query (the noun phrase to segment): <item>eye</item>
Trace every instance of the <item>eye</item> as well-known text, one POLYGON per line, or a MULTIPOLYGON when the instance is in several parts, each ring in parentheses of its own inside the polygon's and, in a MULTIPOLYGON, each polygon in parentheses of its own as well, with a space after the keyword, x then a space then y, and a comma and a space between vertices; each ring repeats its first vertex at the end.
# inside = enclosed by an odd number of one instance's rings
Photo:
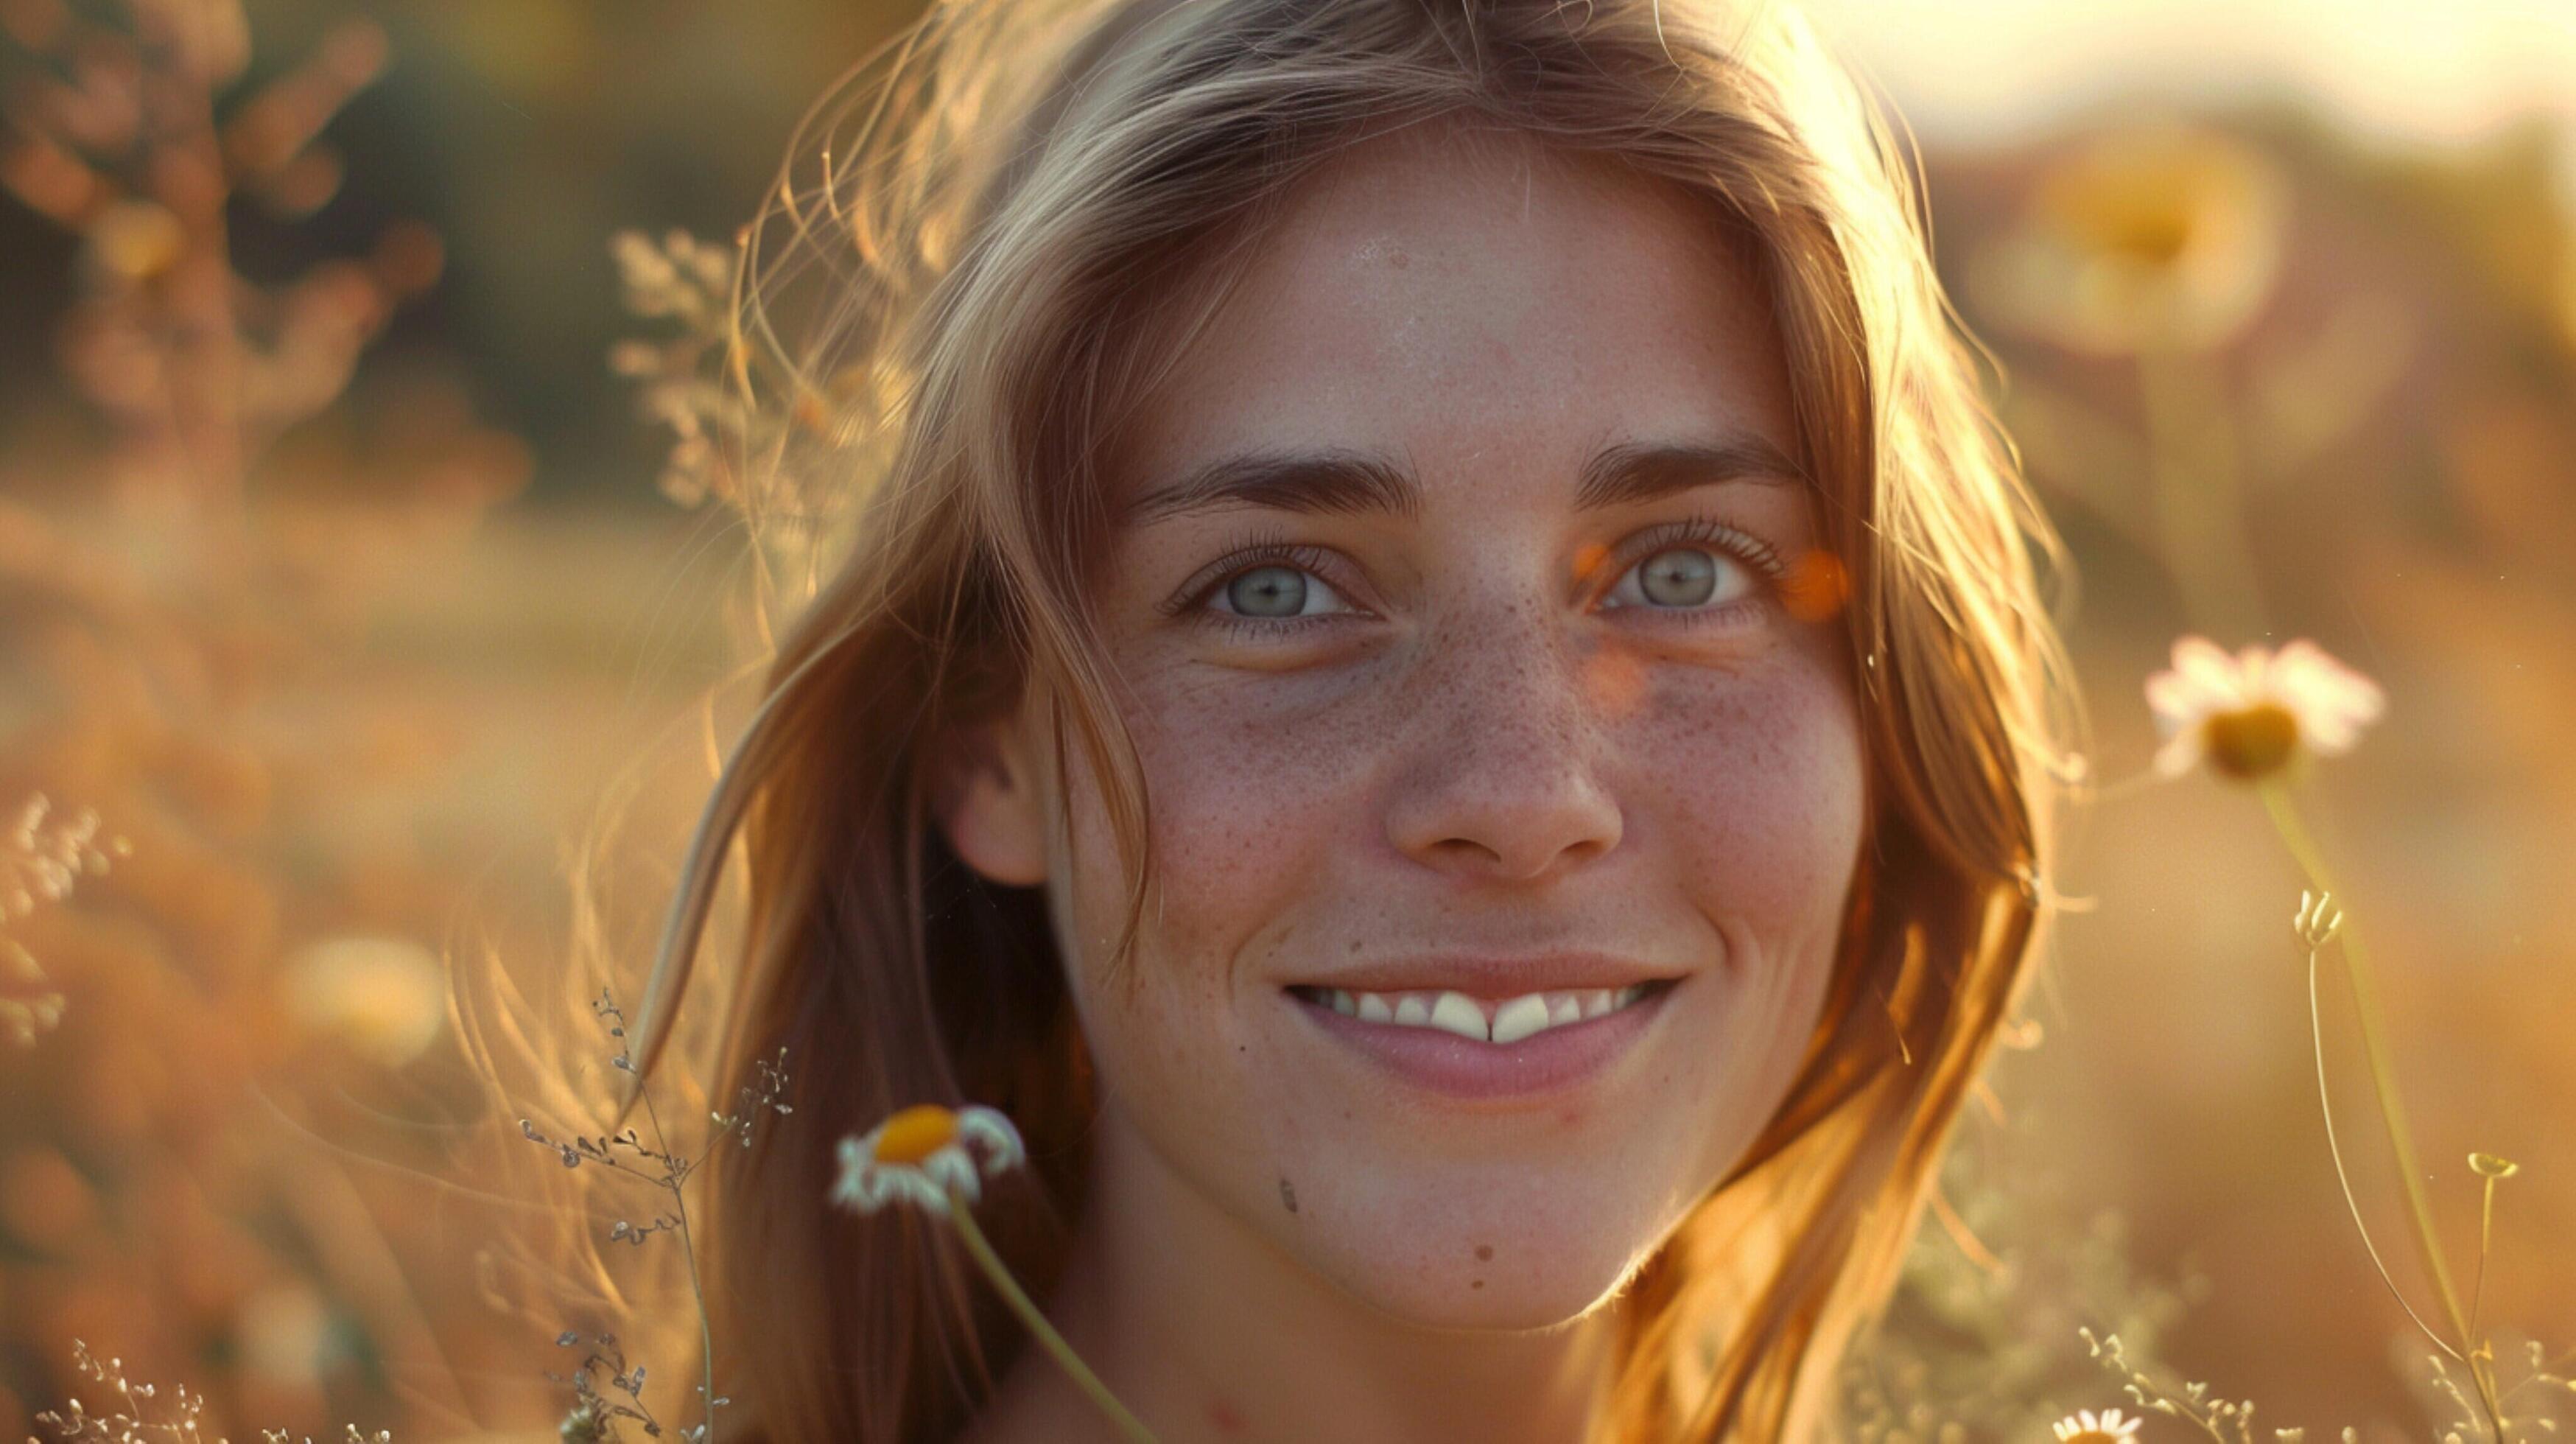
POLYGON ((1216 590, 1233 613, 1247 617, 1282 619, 1347 608, 1332 606, 1340 600, 1327 583, 1304 568, 1278 562, 1268 562, 1238 573, 1216 590))
POLYGON ((1322 575, 1334 565, 1322 549, 1276 541, 1252 541, 1201 572, 1164 605, 1165 611, 1249 633, 1272 634, 1326 624, 1328 617, 1361 613, 1322 575))
POLYGON ((1776 551, 1768 544, 1724 524, 1702 519, 1654 530, 1644 543, 1654 548, 1622 575, 1609 594, 1608 605, 1665 611, 1720 612, 1757 595, 1784 572, 1776 551))

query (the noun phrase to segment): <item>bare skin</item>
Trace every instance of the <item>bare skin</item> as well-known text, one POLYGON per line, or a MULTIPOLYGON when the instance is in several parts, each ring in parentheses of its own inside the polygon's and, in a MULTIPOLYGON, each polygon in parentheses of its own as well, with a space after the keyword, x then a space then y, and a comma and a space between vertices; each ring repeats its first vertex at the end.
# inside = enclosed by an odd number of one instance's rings
MULTIPOLYGON (((1785 608, 1777 569, 1819 544, 1811 489, 1796 475, 1786 363, 1758 286, 1700 208, 1652 183, 1509 139, 1426 127, 1368 141, 1305 182, 1249 277, 1146 410, 1121 477, 1131 510, 1096 601, 1151 796, 1161 864, 1133 979, 1107 973, 1123 899, 1098 781, 1082 761, 1055 777, 1036 698, 992 732, 944 825, 962 857, 997 882, 1045 887, 1104 1094, 1089 1201, 1050 1316, 1163 1441, 1575 1442, 1608 1395, 1621 1288, 1746 1150, 1785 1094, 1822 1005, 1864 829, 1864 748, 1838 633, 1785 608), (1497 1019, 1506 999, 1561 987, 1588 968, 1648 980, 1635 1011, 1580 1022, 1601 1044, 1582 1068, 1532 1084, 1550 1034, 1504 1044, 1356 1020, 1330 994, 1456 983, 1497 1019), (1375 458, 1374 480, 1322 487, 1311 470, 1182 507, 1170 489, 1222 457, 1320 453, 1375 458), (1617 457, 1686 457, 1605 487, 1617 457)), ((1115 1438, 1043 1354, 1029 1353, 969 1437, 978 1444, 1115 1438)))

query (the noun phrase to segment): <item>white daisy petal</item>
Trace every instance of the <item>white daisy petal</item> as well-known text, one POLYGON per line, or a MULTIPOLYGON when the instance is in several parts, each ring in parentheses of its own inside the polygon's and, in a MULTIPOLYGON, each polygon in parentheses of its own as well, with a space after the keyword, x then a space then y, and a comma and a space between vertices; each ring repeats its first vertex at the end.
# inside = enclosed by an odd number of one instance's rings
POLYGON ((861 1212, 874 1212, 883 1205, 887 1190, 886 1181, 881 1172, 873 1168, 865 1168, 849 1176, 847 1194, 850 1206, 861 1212))
POLYGON ((2205 744, 2201 729, 2195 726, 2176 734, 2159 750, 2154 763, 2155 770, 2165 777, 2178 777, 2198 766, 2204 756, 2205 744))
POLYGON ((2180 672, 2168 671, 2152 675, 2146 685, 2146 694, 2160 736, 2168 738, 2190 729, 2211 713, 2228 710, 2231 704, 2203 680, 2180 672))
POLYGON ((897 1199, 926 1211, 944 1210, 947 1200, 944 1192, 923 1170, 899 1167, 881 1170, 890 1199, 897 1199))
POLYGON ((2249 703, 2249 690, 2236 659, 2206 638, 2190 634, 2174 642, 2172 667, 2149 677, 2145 691, 2161 737, 2169 738, 2195 729, 2210 715, 2241 709, 2249 703))
POLYGON ((856 1175, 853 1190, 854 1205, 861 1212, 872 1213, 883 1207, 893 1192, 893 1182, 887 1171, 870 1167, 856 1175))
POLYGON ((2300 715, 2300 733, 2302 742, 2321 755, 2337 755, 2350 751, 2357 742, 2360 730, 2357 724, 2345 717, 2332 714, 2305 713, 2300 715))
POLYGON ((2173 650, 2173 669, 2189 678, 2228 708, 2241 707, 2250 703, 2249 678, 2237 658, 2209 639, 2194 634, 2176 640, 2173 650))
POLYGON ((864 1196, 869 1163, 869 1150, 859 1138, 845 1136, 837 1146, 838 1171, 830 1196, 833 1201, 847 1207, 859 1207, 864 1196))
POLYGON ((932 1187, 944 1193, 953 1192, 972 1202, 980 1198, 980 1181, 974 1161, 962 1146, 952 1145, 937 1151, 924 1161, 920 1171, 932 1187))
POLYGON ((2286 646, 2274 675, 2275 696, 2299 718, 2303 735, 2318 751, 2332 753, 2347 750, 2357 739, 2360 728, 2379 717, 2386 698, 2374 682, 2348 668, 2303 639, 2286 646))
POLYGON ((970 1105, 959 1113, 958 1131, 961 1142, 974 1141, 983 1143, 986 1154, 983 1167, 987 1173, 996 1174, 1021 1165, 1026 1159, 1025 1145, 1005 1114, 995 1109, 978 1105, 970 1105))

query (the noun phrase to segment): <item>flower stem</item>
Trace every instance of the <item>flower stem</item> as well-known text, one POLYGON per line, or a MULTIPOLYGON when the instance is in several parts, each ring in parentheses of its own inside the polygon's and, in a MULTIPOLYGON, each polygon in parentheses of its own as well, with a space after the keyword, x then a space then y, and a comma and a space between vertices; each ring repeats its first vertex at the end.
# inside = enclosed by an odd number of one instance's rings
POLYGON ((2147 433, 2152 501, 2159 543, 2187 614, 2201 630, 2215 634, 2263 634, 2266 611, 2246 530, 2241 490, 2242 461, 2226 395, 2207 356, 2167 347, 2153 347, 2137 356, 2137 376, 2147 433))
POLYGON ((2339 1183, 2368 1256, 2391 1293, 2408 1316, 2436 1346, 2456 1359, 2462 1358, 2460 1350, 2441 1337, 2411 1306, 2387 1269, 2369 1233, 2354 1196, 2336 1136, 2324 1063, 2324 1049, 2317 983, 2317 950, 2308 951, 2308 980, 2321 1107, 2326 1137, 2339 1183))
POLYGON ((948 1213, 959 1235, 976 1262, 1023 1324, 1130 1444, 1157 1444, 1154 1434, 1123 1405, 1044 1316, 990 1246, 964 1200, 953 1192, 948 1199, 948 1213))
MULTIPOLYGON (((2452 1327, 2459 1332, 2458 1348, 2444 1348, 2468 1364, 2499 1441, 2504 1437, 2491 1372, 2480 1366, 2469 1320, 2463 1311, 2439 1245, 2412 1140, 2394 1084, 2393 1070, 2379 1015, 2375 987, 2348 904, 2339 936, 2381 1114, 2400 1171, 2419 1250, 2433 1278, 2452 1327)), ((2257 787, 2279 833, 2315 890, 2343 898, 2279 777, 2263 779, 2257 787)), ((2320 1079, 2322 1088, 2322 1041, 2320 1036, 2320 1079)))
POLYGON ((2491 1247, 2491 1237, 2493 1202, 2497 1180, 2491 1176, 2482 1178, 2483 1186, 2479 1262, 2469 1310, 2469 1328, 2473 1336, 2481 1310, 2484 1278, 2491 1247))
MULTIPOLYGON (((685 1200, 685 1171, 673 1169, 666 1183, 673 1197, 675 1215, 701 1331, 703 1375, 701 1433, 712 1434, 717 1398, 714 1386, 714 1352, 711 1320, 705 1301, 703 1281, 685 1200)), ((669 1144, 640 1075, 636 1079, 637 1099, 643 1104, 649 1125, 654 1131, 656 1148, 661 1151, 668 1167, 669 1144)))

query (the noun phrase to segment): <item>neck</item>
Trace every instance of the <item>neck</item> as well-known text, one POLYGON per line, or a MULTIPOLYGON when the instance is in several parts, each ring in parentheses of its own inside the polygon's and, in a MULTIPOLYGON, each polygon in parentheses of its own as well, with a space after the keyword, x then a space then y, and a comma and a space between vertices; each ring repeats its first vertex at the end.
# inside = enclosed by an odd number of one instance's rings
MULTIPOLYGON (((1470 1439, 1499 1444, 1578 1444, 1607 1394, 1618 1306, 1615 1302, 1560 1327, 1527 1331, 1434 1329, 1408 1324, 1373 1309, 1287 1255, 1163 1167, 1112 1106, 1102 1114, 1084 1216, 1048 1312, 1076 1349, 1164 1444, 1331 1439, 1347 1444, 1413 1444, 1470 1439)), ((1031 1347, 1016 1365, 990 1415, 971 1437, 993 1444, 1019 1439, 1112 1441, 1116 1434, 1043 1351, 1031 1347)))

